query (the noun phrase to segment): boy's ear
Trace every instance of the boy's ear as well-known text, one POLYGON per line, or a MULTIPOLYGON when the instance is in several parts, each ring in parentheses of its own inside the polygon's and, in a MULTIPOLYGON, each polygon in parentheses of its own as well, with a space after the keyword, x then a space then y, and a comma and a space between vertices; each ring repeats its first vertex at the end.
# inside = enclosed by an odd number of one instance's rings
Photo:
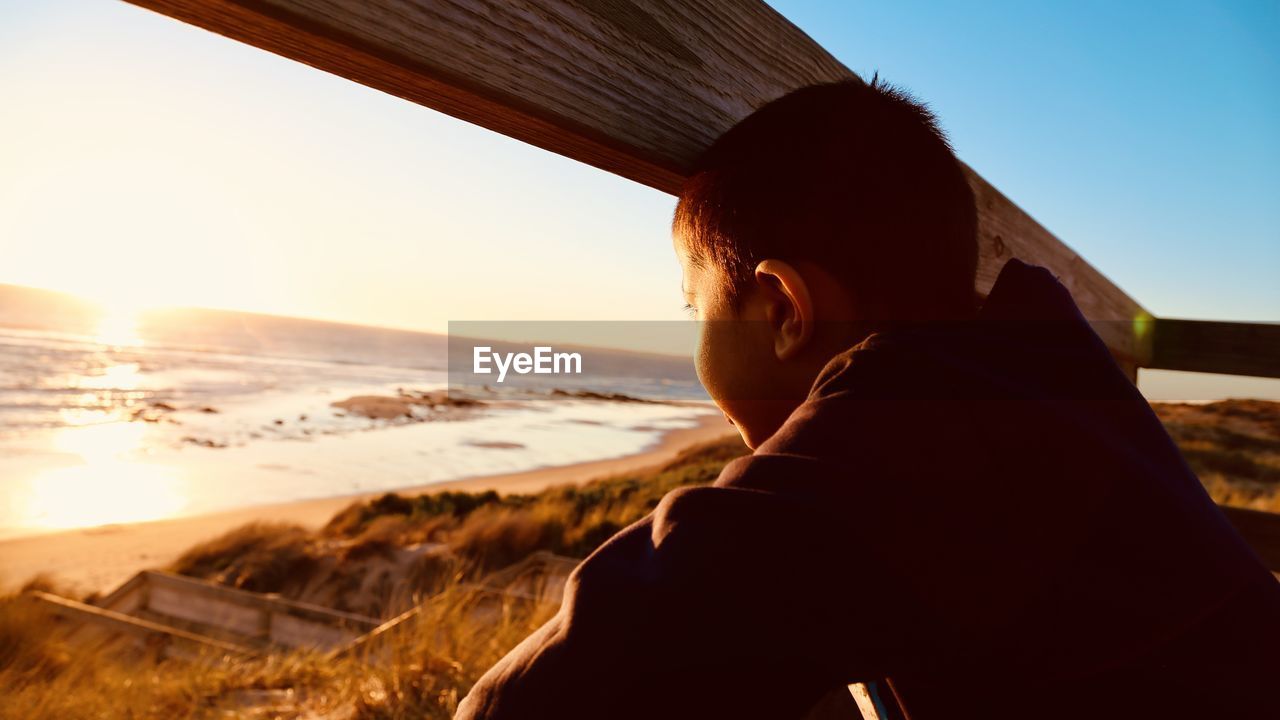
POLYGON ((754 272, 756 282, 766 303, 765 312, 766 318, 774 337, 775 353, 779 360, 788 360, 798 354, 808 343, 814 332, 814 308, 812 296, 804 278, 793 265, 782 260, 768 259, 758 264, 754 272))

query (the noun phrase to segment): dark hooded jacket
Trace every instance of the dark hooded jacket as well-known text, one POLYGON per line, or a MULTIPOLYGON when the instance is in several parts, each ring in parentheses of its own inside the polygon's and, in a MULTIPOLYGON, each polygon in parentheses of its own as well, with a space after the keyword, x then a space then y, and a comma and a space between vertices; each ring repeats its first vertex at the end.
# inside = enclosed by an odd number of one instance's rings
POLYGON ((1014 260, 1006 264, 975 322, 919 325, 877 333, 831 360, 816 380, 808 399, 756 453, 731 462, 712 485, 670 491, 654 511, 599 546, 571 575, 561 610, 485 674, 462 703, 457 718, 500 720, 607 718, 800 718, 832 687, 877 680, 912 718, 1280 718, 1280 587, 1208 497, 1143 397, 1123 374, 1062 285, 1046 270, 1014 260))

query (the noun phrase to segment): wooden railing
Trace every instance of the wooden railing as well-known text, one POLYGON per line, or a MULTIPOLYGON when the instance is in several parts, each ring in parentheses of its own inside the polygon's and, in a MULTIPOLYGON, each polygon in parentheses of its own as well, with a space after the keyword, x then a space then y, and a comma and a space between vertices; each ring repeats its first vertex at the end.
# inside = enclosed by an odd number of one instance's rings
POLYGON ((154 626, 166 628, 227 644, 243 651, 254 651, 269 647, 330 649, 346 645, 379 626, 377 619, 268 595, 240 590, 215 583, 157 571, 143 571, 92 606, 73 607, 63 602, 65 612, 77 611, 82 619, 95 620, 94 614, 100 610, 106 618, 116 620, 125 617, 154 626))
POLYGON ((1161 318, 1154 323, 1152 355, 1144 367, 1198 372, 1267 377, 1280 377, 1280 323, 1252 323, 1182 320, 1161 318))
MULTIPOLYGON (((759 0, 686 0, 682 2, 578 2, 574 0, 514 0, 484 3, 459 0, 129 0, 134 3, 457 117, 666 192, 676 194, 698 154, 723 132, 761 105, 803 85, 857 77, 797 27, 759 0)), ((976 173, 966 168, 976 195, 980 224, 980 262, 977 291, 986 294, 1004 262, 1015 256, 1049 267, 1069 287, 1087 317, 1110 321, 1104 339, 1128 368, 1150 357, 1147 339, 1130 331, 1130 323, 1150 320, 1150 313, 976 173)))
MULTIPOLYGON (((576 0, 506 0, 500 3, 465 0, 128 0, 179 19, 426 106, 669 193, 676 193, 698 154, 729 127, 761 105, 800 86, 856 76, 799 29, 759 0, 580 2, 576 0)), ((1006 260, 1015 257, 1049 268, 1063 282, 1132 380, 1140 367, 1280 377, 1280 333, 1276 325, 1158 319, 971 169, 966 167, 979 211, 980 264, 976 291, 986 294, 1006 260)), ((1228 514, 1275 570, 1277 517, 1229 510, 1228 514)))
POLYGON ((162 657, 178 657, 190 659, 203 656, 216 657, 227 654, 238 655, 251 655, 256 652, 253 648, 116 611, 80 602, 41 591, 32 591, 29 596, 51 609, 57 615, 131 637, 142 645, 153 649, 162 657))
MULTIPOLYGON (((510 0, 498 3, 467 0, 128 0, 133 3, 398 96, 669 193, 677 193, 696 156, 720 134, 761 105, 805 84, 857 77, 817 43, 760 0, 697 0, 582 3, 575 0, 510 0)), ((1090 264, 967 166, 980 217, 980 264, 976 289, 985 295, 1005 261, 1014 256, 1048 268, 1058 276, 1132 378, 1139 366, 1280 377, 1275 325, 1158 320, 1090 264)))
MULTIPOLYGON (((272 648, 300 648, 330 651, 331 658, 358 656, 384 634, 420 613, 422 605, 386 622, 372 618, 160 571, 142 571, 93 605, 39 591, 29 593, 30 597, 51 607, 57 614, 126 635, 161 650, 162 654, 188 657, 212 652, 251 655, 272 648)), ((540 550, 517 563, 487 575, 478 582, 462 585, 477 600, 495 598, 558 605, 568 576, 579 561, 540 550)), ((484 602, 472 602, 479 609, 484 602)))

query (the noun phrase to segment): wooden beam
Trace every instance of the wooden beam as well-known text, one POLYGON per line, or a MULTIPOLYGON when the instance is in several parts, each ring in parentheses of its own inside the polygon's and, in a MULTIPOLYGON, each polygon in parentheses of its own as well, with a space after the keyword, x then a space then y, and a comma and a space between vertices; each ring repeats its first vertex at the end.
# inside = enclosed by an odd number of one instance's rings
POLYGON ((974 191, 979 214, 980 257, 977 288, 983 295, 990 289, 1000 269, 1007 260, 1014 257, 1049 268, 1068 289, 1082 312, 1122 366, 1136 379, 1136 368, 1151 362, 1151 325, 1153 316, 1080 256, 967 166, 965 168, 974 191))
MULTIPOLYGON (((798 87, 856 76, 800 30, 760 0, 510 0, 503 2, 444 0, 128 0, 133 3, 426 106, 669 193, 677 193, 689 167, 704 147, 752 110, 798 87)), ((988 290, 1003 262, 1013 256, 1048 267, 1070 288, 1086 317, 1103 322, 1101 334, 1118 358, 1129 368, 1149 361, 1149 347, 1130 324, 1150 317, 1138 304, 981 178, 972 175, 981 221, 980 293, 988 290)))
POLYGON ((1161 318, 1154 323, 1152 359, 1146 367, 1174 370, 1280 378, 1280 323, 1248 323, 1167 319, 1161 318))
POLYGON ((137 4, 598 167, 670 193, 677 192, 690 161, 720 133, 761 104, 801 85, 852 76, 850 72, 764 3, 753 0, 678 2, 630 2, 626 0, 514 0, 507 2, 445 0, 129 0, 137 4))

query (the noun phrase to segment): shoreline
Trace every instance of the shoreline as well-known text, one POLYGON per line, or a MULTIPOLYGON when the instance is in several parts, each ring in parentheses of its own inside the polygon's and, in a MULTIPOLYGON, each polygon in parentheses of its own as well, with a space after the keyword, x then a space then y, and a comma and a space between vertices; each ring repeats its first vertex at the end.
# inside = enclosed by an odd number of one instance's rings
POLYGON ((410 495, 449 490, 475 492, 494 490, 502 494, 533 493, 555 484, 580 484, 601 477, 645 469, 667 463, 686 447, 735 433, 719 413, 698 418, 696 426, 665 432, 656 444, 638 453, 612 458, 503 474, 485 475, 369 493, 358 493, 253 506, 176 518, 55 531, 0 540, 0 590, 13 591, 39 573, 80 593, 107 592, 140 570, 168 565, 190 546, 253 521, 289 522, 317 529, 351 503, 391 492, 410 495))

